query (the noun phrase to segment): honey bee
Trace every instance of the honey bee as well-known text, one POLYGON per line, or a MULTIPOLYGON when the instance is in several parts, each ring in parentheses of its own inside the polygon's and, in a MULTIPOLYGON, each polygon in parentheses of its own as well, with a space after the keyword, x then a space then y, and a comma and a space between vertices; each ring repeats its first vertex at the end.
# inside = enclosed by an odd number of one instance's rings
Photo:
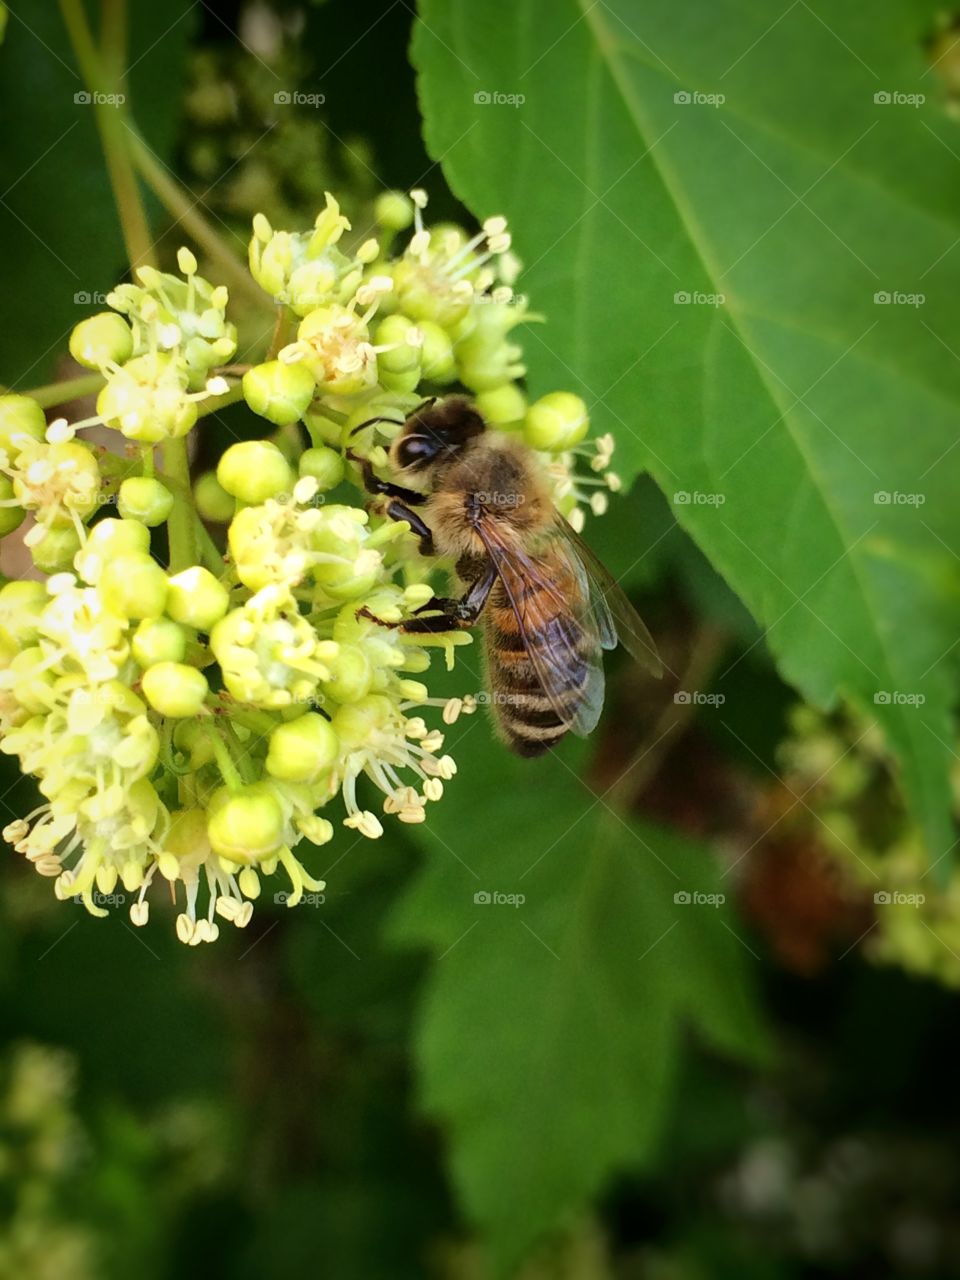
POLYGON ((483 417, 465 397, 426 400, 409 415, 389 451, 391 470, 401 483, 379 479, 368 461, 359 459, 367 491, 379 495, 385 515, 409 523, 425 555, 451 557, 465 590, 459 599, 434 597, 411 618, 394 625, 409 633, 424 634, 482 625, 491 707, 498 734, 517 755, 535 758, 557 744, 568 731, 584 737, 595 728, 603 705, 604 677, 600 653, 621 643, 653 676, 661 676, 662 665, 649 632, 620 587, 554 506, 545 477, 532 451, 520 441, 489 431, 483 417))

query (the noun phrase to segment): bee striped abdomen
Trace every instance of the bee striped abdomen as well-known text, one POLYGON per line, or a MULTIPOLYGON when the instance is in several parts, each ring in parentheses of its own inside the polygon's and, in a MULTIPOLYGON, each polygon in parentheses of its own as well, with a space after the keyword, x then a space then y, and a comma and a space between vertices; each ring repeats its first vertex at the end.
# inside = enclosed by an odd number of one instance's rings
POLYGON ((586 638, 573 616, 557 611, 554 601, 542 595, 539 600, 536 588, 528 592, 524 614, 529 620, 523 630, 503 588, 498 585, 487 609, 485 635, 492 709, 498 726, 508 746, 518 754, 529 757, 541 755, 564 736, 581 703, 589 672, 586 638), (534 650, 551 655, 553 667, 559 665, 567 672, 567 680, 548 698, 529 654, 534 650))

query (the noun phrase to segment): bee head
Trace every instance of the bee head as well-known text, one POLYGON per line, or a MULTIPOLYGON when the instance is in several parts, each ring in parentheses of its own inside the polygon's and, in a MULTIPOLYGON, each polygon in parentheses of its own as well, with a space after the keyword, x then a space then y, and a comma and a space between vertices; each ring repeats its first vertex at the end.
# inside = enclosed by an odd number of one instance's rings
POLYGON ((437 464, 452 461, 474 439, 485 431, 486 425, 482 416, 464 397, 449 397, 441 401, 436 399, 425 401, 407 418, 402 431, 391 447, 391 460, 395 468, 408 473, 422 471, 437 464))

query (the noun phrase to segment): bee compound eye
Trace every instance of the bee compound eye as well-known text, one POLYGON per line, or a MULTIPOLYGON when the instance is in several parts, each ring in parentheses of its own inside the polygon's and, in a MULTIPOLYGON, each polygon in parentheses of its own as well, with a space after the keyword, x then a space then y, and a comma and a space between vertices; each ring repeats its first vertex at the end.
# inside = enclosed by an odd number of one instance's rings
POLYGON ((397 446, 397 459, 401 467, 408 467, 422 465, 436 456, 439 446, 436 441, 424 435, 412 434, 401 439, 397 446))

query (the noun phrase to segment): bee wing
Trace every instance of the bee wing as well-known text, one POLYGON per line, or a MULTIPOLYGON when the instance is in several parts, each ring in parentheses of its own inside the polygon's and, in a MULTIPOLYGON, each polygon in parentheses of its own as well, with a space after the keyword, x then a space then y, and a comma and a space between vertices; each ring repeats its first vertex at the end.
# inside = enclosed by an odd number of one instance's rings
POLYGON ((555 523, 555 532, 564 539, 581 566, 589 585, 586 593, 597 621, 597 626, 603 649, 614 649, 619 641, 635 660, 658 679, 663 673, 663 665, 654 642, 646 626, 620 585, 587 544, 564 518, 558 514, 555 523))
POLYGON ((591 607, 589 578, 575 549, 558 538, 548 560, 530 554, 513 537, 494 522, 482 517, 476 529, 494 564, 517 621, 526 654, 545 696, 561 723, 580 737, 590 735, 600 718, 604 695, 604 678, 601 656, 603 637, 596 614, 591 607), (570 581, 562 582, 565 569, 570 581))

